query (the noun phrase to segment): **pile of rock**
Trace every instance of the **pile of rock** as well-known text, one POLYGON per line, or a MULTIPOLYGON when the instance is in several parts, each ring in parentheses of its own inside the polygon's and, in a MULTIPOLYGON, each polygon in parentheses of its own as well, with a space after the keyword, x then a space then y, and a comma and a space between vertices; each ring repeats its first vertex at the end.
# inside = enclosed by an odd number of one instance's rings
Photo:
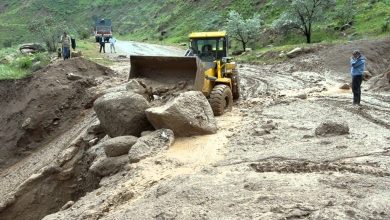
POLYGON ((99 176, 106 176, 118 172, 126 163, 135 163, 169 148, 174 142, 176 136, 188 136, 210 134, 216 133, 217 127, 213 112, 208 101, 202 93, 197 91, 191 91, 182 93, 175 98, 160 106, 152 106, 156 103, 151 103, 148 98, 149 96, 147 89, 134 80, 132 80, 125 85, 101 96, 94 102, 94 109, 100 122, 100 129, 108 136, 93 147, 99 155, 90 168, 90 171, 99 176))
POLYGON ((44 52, 46 51, 44 47, 41 44, 37 43, 27 43, 22 45, 21 45, 19 49, 21 53, 25 54, 32 53, 44 52))

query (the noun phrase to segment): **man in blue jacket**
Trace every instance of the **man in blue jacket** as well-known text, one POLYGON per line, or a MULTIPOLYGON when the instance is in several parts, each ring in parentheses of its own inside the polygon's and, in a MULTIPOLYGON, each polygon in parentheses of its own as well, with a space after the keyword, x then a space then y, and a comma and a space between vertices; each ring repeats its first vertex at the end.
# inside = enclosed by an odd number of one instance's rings
POLYGON ((358 50, 354 50, 352 54, 351 63, 352 86, 353 98, 353 104, 356 105, 360 105, 361 97, 361 84, 363 79, 363 75, 365 68, 365 57, 358 50))

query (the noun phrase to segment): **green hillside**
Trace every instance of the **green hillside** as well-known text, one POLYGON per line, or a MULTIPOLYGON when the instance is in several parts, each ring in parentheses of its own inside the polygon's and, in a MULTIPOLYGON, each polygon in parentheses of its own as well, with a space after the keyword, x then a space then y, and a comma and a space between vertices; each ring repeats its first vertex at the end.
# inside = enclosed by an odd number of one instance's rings
MULTIPOLYGON (((27 0, 23 1, 9 0, 0 4, 0 46, 6 46, 23 42, 39 40, 37 36, 31 33, 28 28, 29 24, 35 20, 40 20, 48 16, 52 16, 59 22, 66 22, 68 28, 71 33, 80 37, 83 33, 91 33, 94 19, 101 18, 112 18, 114 32, 119 38, 142 41, 164 41, 168 43, 174 43, 186 41, 188 33, 194 31, 207 31, 224 29, 227 13, 231 10, 236 10, 245 17, 249 17, 258 12, 265 21, 265 26, 270 26, 275 19, 280 15, 281 9, 274 6, 273 1, 257 0, 190 0, 186 1, 178 0, 96 0, 92 2, 85 0, 27 0)), ((383 30, 386 23, 390 18, 390 0, 357 0, 358 8, 354 28, 346 33, 342 34, 334 29, 339 23, 332 13, 329 14, 328 19, 325 23, 317 25, 313 33, 313 42, 328 40, 348 39, 352 33, 355 38, 363 38, 381 35, 388 35, 389 31, 383 30)), ((297 35, 289 35, 279 43, 297 43, 305 41, 297 35)), ((338 7, 342 7, 347 0, 338 0, 338 7)))

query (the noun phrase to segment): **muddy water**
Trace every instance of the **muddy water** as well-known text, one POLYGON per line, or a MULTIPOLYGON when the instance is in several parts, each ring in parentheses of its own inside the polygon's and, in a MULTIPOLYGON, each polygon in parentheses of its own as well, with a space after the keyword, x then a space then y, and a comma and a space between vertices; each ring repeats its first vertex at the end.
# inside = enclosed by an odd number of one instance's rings
POLYGON ((260 66, 244 65, 240 67, 242 82, 242 99, 235 104, 233 112, 217 118, 220 130, 215 135, 187 138, 178 138, 173 146, 165 153, 128 165, 126 169, 117 174, 103 179, 100 183, 100 188, 84 196, 70 208, 46 217, 45 219, 244 219, 390 219, 390 167, 389 94, 363 91, 363 108, 351 106, 352 95, 347 91, 337 90, 338 86, 344 83, 338 73, 327 70, 325 65, 320 63, 321 57, 314 55, 306 57, 281 64, 260 66), (328 120, 348 123, 349 135, 316 136, 314 131, 323 122, 328 120))

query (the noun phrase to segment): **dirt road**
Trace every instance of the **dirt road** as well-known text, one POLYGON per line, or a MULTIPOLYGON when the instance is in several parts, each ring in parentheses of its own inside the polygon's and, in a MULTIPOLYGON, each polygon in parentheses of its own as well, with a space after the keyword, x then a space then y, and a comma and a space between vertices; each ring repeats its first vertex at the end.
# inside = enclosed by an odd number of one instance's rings
MULTIPOLYGON (((375 77, 363 84, 362 107, 353 106, 351 92, 337 88, 349 79, 349 73, 338 68, 348 62, 349 52, 358 45, 367 45, 360 50, 378 54, 382 57, 390 57, 389 51, 390 40, 370 42, 357 42, 343 46, 345 50, 340 51, 340 47, 333 47, 300 56, 280 64, 258 66, 243 64, 238 65, 242 84, 242 97, 235 105, 232 112, 218 118, 219 132, 214 135, 177 139, 174 145, 166 152, 129 165, 117 174, 102 179, 97 189, 85 195, 68 208, 48 216, 43 219, 241 219, 390 219, 390 93, 373 89, 386 65, 374 62, 377 57, 371 56, 369 66, 375 77), (349 134, 316 135, 315 130, 326 120, 349 126, 349 134)), ((120 69, 129 62, 119 63, 116 68, 120 69)))
POLYGON ((117 41, 116 46, 118 53, 123 53, 129 55, 144 55, 165 56, 183 56, 185 52, 184 50, 174 47, 171 46, 157 45, 152 44, 135 42, 123 41, 117 41))

